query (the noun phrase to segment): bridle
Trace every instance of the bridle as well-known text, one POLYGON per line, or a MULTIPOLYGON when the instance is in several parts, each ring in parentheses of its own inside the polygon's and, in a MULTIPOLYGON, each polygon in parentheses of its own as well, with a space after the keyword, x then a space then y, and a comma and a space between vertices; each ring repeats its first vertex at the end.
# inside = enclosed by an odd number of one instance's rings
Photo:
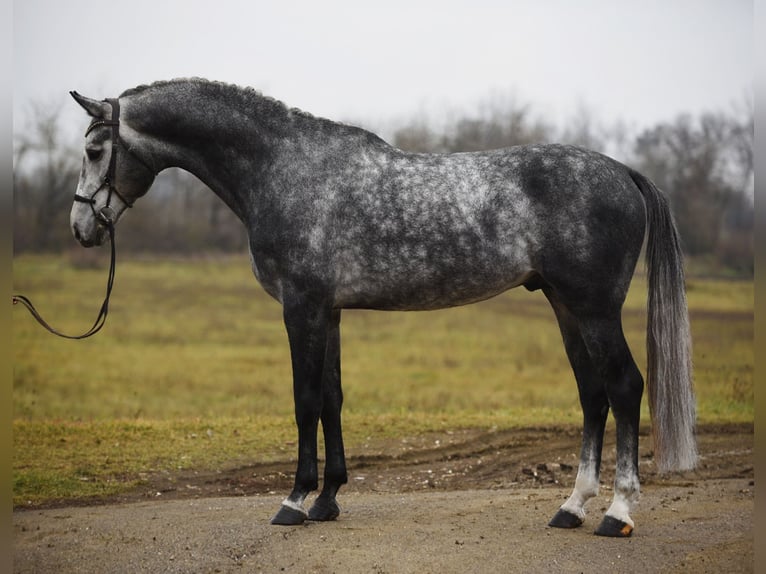
POLYGON ((117 151, 120 146, 148 169, 153 175, 156 171, 131 149, 120 136, 119 131, 120 119, 120 109, 119 100, 115 98, 103 100, 111 105, 112 113, 110 120, 100 119, 94 119, 88 127, 85 133, 86 138, 92 130, 104 126, 111 127, 112 143, 108 170, 100 186, 88 197, 82 196, 75 193, 74 198, 75 202, 85 203, 89 205, 97 221, 108 229, 113 226, 116 214, 111 207, 112 196, 116 195, 126 208, 131 208, 134 202, 127 199, 116 187, 116 173, 117 151), (96 196, 103 188, 107 188, 107 197, 105 205, 101 209, 96 210, 96 196))
POLYGON ((114 281, 116 265, 115 233, 114 228, 116 213, 111 207, 112 196, 116 195, 126 208, 132 207, 133 202, 127 200, 118 190, 116 186, 116 172, 117 150, 120 146, 146 167, 153 175, 157 172, 145 161, 133 152, 119 135, 119 122, 120 108, 118 99, 106 99, 112 108, 112 119, 108 120, 100 119, 94 119, 86 130, 85 137, 95 128, 103 126, 111 126, 112 138, 111 154, 107 174, 98 189, 89 197, 82 196, 75 193, 73 201, 89 204, 98 223, 106 227, 109 235, 111 252, 110 268, 108 275, 105 298, 96 320, 89 330, 80 335, 68 335, 52 327, 45 321, 29 299, 23 295, 13 295, 12 300, 13 304, 22 303, 42 326, 50 332, 58 336, 69 339, 84 339, 97 333, 104 326, 108 313, 109 303, 114 281), (107 188, 107 197, 105 205, 97 211, 95 197, 103 188, 107 188))

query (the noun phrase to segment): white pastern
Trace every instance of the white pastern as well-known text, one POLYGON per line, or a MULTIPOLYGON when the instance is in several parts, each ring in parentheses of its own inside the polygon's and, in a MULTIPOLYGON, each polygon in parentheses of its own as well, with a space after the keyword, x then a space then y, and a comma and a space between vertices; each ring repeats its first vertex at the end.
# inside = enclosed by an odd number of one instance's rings
POLYGON ((308 512, 304 509, 303 505, 303 501, 298 502, 290 500, 289 498, 285 498, 282 502, 282 505, 297 511, 308 517, 308 512))
POLYGON ((594 470, 585 466, 581 466, 578 472, 573 492, 567 501, 560 508, 584 520, 585 514, 584 506, 588 500, 598 495, 599 489, 598 479, 594 470))
POLYGON ((640 495, 640 491, 637 479, 628 481, 622 484, 616 481, 613 502, 605 514, 619 520, 633 527, 634 523, 630 517, 629 514, 637 503, 640 495))
POLYGON ((606 515, 610 516, 624 523, 628 524, 632 527, 634 527, 634 523, 629 514, 632 505, 627 500, 624 496, 616 492, 613 501, 606 513, 606 515))

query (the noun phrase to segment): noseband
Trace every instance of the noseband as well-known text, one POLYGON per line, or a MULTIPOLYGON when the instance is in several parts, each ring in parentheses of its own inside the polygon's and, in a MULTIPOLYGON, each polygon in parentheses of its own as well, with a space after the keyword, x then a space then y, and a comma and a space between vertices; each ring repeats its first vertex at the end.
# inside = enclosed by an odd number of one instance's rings
POLYGON ((113 225, 117 215, 111 205, 112 196, 116 195, 126 208, 130 208, 134 205, 116 188, 116 174, 117 148, 121 147, 141 163, 154 175, 155 170, 144 160, 135 153, 131 149, 120 136, 119 131, 120 119, 120 109, 119 100, 115 98, 103 100, 111 105, 112 109, 111 120, 99 119, 94 119, 86 130, 85 137, 95 128, 105 126, 111 127, 112 137, 112 148, 107 172, 101 184, 89 198, 75 193, 74 198, 75 202, 85 203, 89 205, 97 221, 108 228, 113 225), (103 188, 107 188, 107 197, 105 205, 101 209, 96 210, 96 196, 103 188))

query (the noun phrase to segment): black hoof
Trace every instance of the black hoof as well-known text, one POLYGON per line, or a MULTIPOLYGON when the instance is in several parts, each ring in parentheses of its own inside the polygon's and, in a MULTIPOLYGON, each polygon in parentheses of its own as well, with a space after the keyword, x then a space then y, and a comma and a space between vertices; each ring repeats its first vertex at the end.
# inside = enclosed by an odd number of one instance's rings
POLYGON ((608 515, 606 515, 595 532, 596 535, 601 536, 622 538, 631 536, 634 528, 629 524, 608 515))
POLYGON ((340 513, 340 507, 334 499, 327 498, 323 498, 320 496, 315 501, 308 513, 308 519, 314 521, 331 521, 336 519, 340 513))
POLYGON ((284 505, 282 505, 276 515, 271 520, 271 525, 298 525, 303 524, 307 518, 305 511, 298 510, 294 508, 284 505))
POLYGON ((580 527, 583 523, 583 519, 576 515, 564 509, 560 508, 556 514, 548 524, 550 527, 570 529, 580 527))

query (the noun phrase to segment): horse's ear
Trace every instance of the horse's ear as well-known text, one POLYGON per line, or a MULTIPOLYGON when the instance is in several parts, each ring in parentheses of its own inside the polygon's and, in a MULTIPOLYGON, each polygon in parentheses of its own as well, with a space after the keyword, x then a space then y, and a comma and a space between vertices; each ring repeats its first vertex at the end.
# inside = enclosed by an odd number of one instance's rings
POLYGON ((89 115, 94 118, 102 119, 106 117, 106 114, 109 109, 108 103, 92 99, 81 95, 75 91, 70 91, 70 94, 80 106, 82 106, 89 115))

